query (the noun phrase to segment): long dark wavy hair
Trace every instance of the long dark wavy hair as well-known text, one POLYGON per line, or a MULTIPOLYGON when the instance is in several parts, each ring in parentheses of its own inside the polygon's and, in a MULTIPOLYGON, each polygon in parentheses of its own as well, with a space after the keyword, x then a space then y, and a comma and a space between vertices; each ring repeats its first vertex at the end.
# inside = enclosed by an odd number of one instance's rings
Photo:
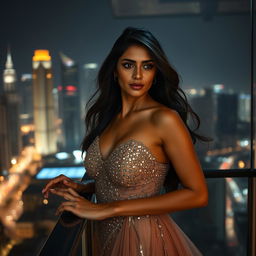
MULTIPOLYGON (((89 146, 98 134, 99 136, 116 114, 117 115, 121 110, 122 105, 120 88, 117 81, 115 81, 114 76, 118 60, 131 45, 140 45, 146 48, 153 59, 157 70, 155 80, 148 93, 156 101, 168 107, 177 111, 185 124, 191 136, 193 142, 195 145, 197 139, 204 141, 210 141, 211 139, 196 133, 200 125, 200 118, 192 109, 188 102, 185 94, 179 86, 180 79, 178 74, 170 64, 158 40, 147 30, 130 27, 127 27, 116 41, 113 46, 110 52, 103 63, 99 71, 97 79, 97 89, 86 105, 87 113, 86 112, 85 123, 86 129, 85 136, 81 145, 83 153, 89 146), (187 121, 190 116, 196 127, 192 130, 189 126, 187 121)), ((169 171, 168 176, 174 173, 169 171)), ((171 180, 167 177, 166 181, 171 180)))

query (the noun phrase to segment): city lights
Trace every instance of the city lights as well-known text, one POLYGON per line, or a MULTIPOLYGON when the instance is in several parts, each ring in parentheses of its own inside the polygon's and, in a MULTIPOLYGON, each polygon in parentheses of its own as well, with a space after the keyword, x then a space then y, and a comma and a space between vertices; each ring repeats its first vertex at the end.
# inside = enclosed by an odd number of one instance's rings
POLYGON ((43 204, 47 205, 48 204, 48 200, 47 199, 43 199, 43 204))
POLYGON ((239 161, 238 162, 238 167, 240 168, 244 168, 245 166, 245 162, 241 160, 239 161))
POLYGON ((35 50, 33 58, 33 61, 49 61, 51 60, 51 56, 49 55, 49 51, 47 50, 35 50))
MULTIPOLYGON (((136 117, 149 118, 156 109, 154 104, 140 110, 144 103, 150 103, 150 98, 164 105, 169 95, 169 107, 177 110, 191 132, 213 139, 205 143, 199 140, 193 145, 205 176, 209 195, 208 205, 204 207, 170 214, 198 246, 203 255, 254 255, 250 250, 254 246, 253 235, 254 199, 255 143, 255 88, 255 39, 252 34, 254 15, 252 1, 236 0, 205 1, 142 0, 120 1, 80 1, 62 2, 54 1, 41 3, 22 1, 3 1, 3 15, 1 52, 0 113, 0 256, 38 255, 52 231, 59 238, 69 238, 64 233, 55 228, 60 222, 75 231, 77 223, 66 222, 66 217, 73 215, 64 213, 64 218, 54 215, 55 211, 64 200, 53 193, 41 194, 49 180, 63 174, 78 184, 77 192, 88 199, 89 191, 79 186, 100 178, 88 187, 95 190, 92 203, 103 203, 121 196, 123 201, 131 191, 131 199, 137 197, 139 186, 124 186, 123 182, 131 173, 131 181, 138 181, 146 196, 155 196, 152 191, 163 188, 161 182, 153 186, 135 176, 140 167, 130 164, 127 168, 121 164, 124 175, 119 179, 116 174, 114 164, 119 165, 118 157, 127 161, 126 154, 130 148, 122 147, 120 152, 99 165, 96 160, 80 150, 82 142, 88 131, 92 131, 85 141, 87 146, 109 126, 109 131, 121 125, 118 133, 111 135, 135 136, 139 128, 142 140, 146 139, 145 127, 136 117), (118 60, 112 61, 111 65, 105 66, 104 58, 108 56, 111 44, 124 25, 142 27, 151 27, 159 39, 173 70, 165 68, 163 56, 159 50, 155 59, 155 47, 149 50, 156 72, 156 78, 149 97, 133 101, 126 95, 115 101, 112 108, 110 100, 120 95, 120 79, 113 79, 117 69, 118 60), (196 127, 193 111, 200 117, 200 128, 196 127), (133 110, 123 120, 122 108, 133 110), (128 99, 135 104, 131 109, 121 100, 128 99), (136 119, 134 130, 128 134, 128 126, 136 119), (100 185, 101 181, 107 188, 105 193, 100 185), (103 92, 107 88, 113 88, 108 93, 103 92), (173 96, 181 96, 177 102, 173 96), (103 100, 104 95, 113 96, 103 100), (97 22, 91 19, 100 16, 97 22), (118 188, 111 185, 111 179, 118 188), (87 112, 96 101, 94 108, 87 112), (191 108, 185 104, 187 100, 191 108)), ((165 152, 166 144, 152 135, 151 139, 159 142, 148 145, 157 153, 162 154, 170 164, 167 179, 172 179, 176 166, 165 152)), ((156 230, 163 232, 157 238, 169 239, 162 224, 157 219, 153 222, 156 230)), ((85 240, 76 241, 78 253, 65 253, 69 255, 84 255, 85 240)), ((134 223, 148 230, 147 218, 134 216, 134 223)), ((83 230, 101 231, 98 221, 90 220, 90 227, 83 230)), ((65 249, 70 243, 62 243, 59 247, 57 239, 52 244, 56 250, 65 249)), ((83 232, 82 239, 98 241, 94 235, 83 232)), ((136 71, 132 73, 130 69, 121 69, 134 80, 136 71)), ((178 176, 179 188, 188 190, 182 179, 178 176)), ((191 190, 184 199, 184 204, 193 205, 187 198, 192 194, 191 190)), ((193 175, 193 166, 187 164, 192 183, 193 175)), ((142 80, 152 72, 143 69, 142 80)), ((168 255, 170 246, 166 242, 163 247, 168 255)), ((120 237, 115 225, 112 235, 120 237)), ((65 183, 58 182, 57 186, 63 188, 65 183)), ((61 254, 49 252, 43 255, 56 255, 61 254)), ((96 157, 102 155, 93 148, 96 157)), ((129 234, 139 231, 134 227, 129 234)), ((133 145, 132 154, 138 152, 133 145)), ((181 161, 185 165, 186 153, 181 161)), ((164 179, 164 171, 158 178, 164 179)), ((144 160, 141 167, 147 167, 144 160)), ((112 246, 101 246, 108 249, 112 246)), ((151 129, 153 134, 157 129, 151 129)), ((182 242, 187 239, 177 239, 182 242)))
POLYGON ((47 79, 51 79, 52 78, 52 74, 51 73, 47 73, 46 76, 47 79))
POLYGON ((246 140, 241 140, 237 142, 239 143, 241 147, 245 147, 249 146, 249 140, 245 139, 246 140))
POLYGON ((84 65, 84 68, 87 69, 95 69, 99 66, 98 65, 97 63, 88 63, 84 65))
POLYGON ((26 125, 22 125, 20 128, 21 132, 24 134, 28 134, 30 132, 34 131, 34 125, 33 124, 30 124, 26 125))
POLYGON ((57 140, 55 122, 54 123, 55 117, 54 95, 52 92, 53 88, 52 69, 51 57, 48 50, 35 50, 32 63, 33 69, 33 74, 35 77, 33 80, 33 109, 34 107, 33 115, 35 139, 35 145, 36 149, 40 154, 45 155, 57 152, 57 140), (47 77, 47 80, 42 78, 47 77))
POLYGON ((42 168, 36 176, 36 179, 51 179, 58 176, 62 174, 67 176, 68 177, 73 178, 77 178, 78 179, 83 177, 85 173, 85 168, 82 166, 73 166, 71 167, 46 167, 42 168))
POLYGON ((77 91, 77 88, 74 86, 72 85, 68 85, 65 87, 66 91, 73 92, 77 91))
POLYGON ((69 158, 69 154, 65 152, 59 152, 55 155, 56 157, 56 158, 60 160, 64 160, 69 158))
POLYGON ((5 229, 5 232, 13 234, 14 237, 18 235, 17 226, 16 222, 19 218, 23 212, 24 202, 23 204, 22 198, 23 192, 27 187, 30 183, 31 176, 32 176, 36 173, 39 166, 41 160, 33 147, 32 146, 23 149, 20 155, 17 159, 13 159, 13 166, 9 170, 8 178, 6 179, 1 175, 0 198, 0 209, 1 211, 0 220, 3 225, 5 229))
POLYGON ((11 159, 11 164, 14 165, 18 162, 17 161, 16 158, 12 158, 14 159, 11 159))
POLYGON ((219 93, 224 89, 224 85, 222 84, 217 84, 213 85, 213 88, 215 93, 219 93))
POLYGON ((21 79, 22 82, 29 81, 32 79, 32 74, 22 74, 21 79))
POLYGON ((75 158, 76 163, 81 163, 82 161, 82 151, 80 150, 75 150, 72 152, 75 158))

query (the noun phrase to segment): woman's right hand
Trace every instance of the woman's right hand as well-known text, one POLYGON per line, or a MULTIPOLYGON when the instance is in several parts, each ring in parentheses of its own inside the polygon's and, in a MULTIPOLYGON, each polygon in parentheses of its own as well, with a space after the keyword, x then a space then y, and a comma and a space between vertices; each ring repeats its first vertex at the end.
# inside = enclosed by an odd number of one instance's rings
POLYGON ((47 183, 47 185, 43 188, 42 192, 45 198, 48 198, 49 196, 49 192, 51 192, 51 189, 55 189, 56 190, 61 189, 59 190, 70 188, 74 189, 77 193, 81 193, 83 190, 85 186, 85 185, 74 182, 73 180, 62 174, 61 174, 47 183))

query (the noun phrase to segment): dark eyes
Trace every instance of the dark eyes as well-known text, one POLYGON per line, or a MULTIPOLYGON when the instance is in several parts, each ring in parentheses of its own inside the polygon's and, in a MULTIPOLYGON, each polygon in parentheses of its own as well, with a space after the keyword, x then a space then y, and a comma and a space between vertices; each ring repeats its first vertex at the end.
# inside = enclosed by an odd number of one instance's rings
POLYGON ((129 69, 133 67, 133 64, 131 63, 122 63, 123 67, 127 69, 129 69))
POLYGON ((146 64, 142 66, 145 68, 143 69, 149 70, 153 68, 155 66, 152 64, 146 64))
MULTIPOLYGON (((134 64, 129 62, 125 62, 121 64, 123 65, 122 66, 127 69, 133 68, 134 66, 134 64)), ((144 64, 143 67, 145 70, 150 70, 155 66, 152 64, 144 64)))

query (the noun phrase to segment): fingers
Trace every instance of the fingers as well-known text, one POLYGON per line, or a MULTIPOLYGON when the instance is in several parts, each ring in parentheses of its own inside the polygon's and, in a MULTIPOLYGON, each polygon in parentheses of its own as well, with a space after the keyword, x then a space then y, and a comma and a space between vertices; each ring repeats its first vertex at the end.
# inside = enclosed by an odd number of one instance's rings
POLYGON ((73 196, 80 197, 80 196, 74 189, 70 188, 68 188, 69 193, 73 195, 73 196))
POLYGON ((70 212, 75 213, 75 208, 77 207, 77 203, 76 202, 68 201, 63 203, 58 207, 58 209, 56 211, 55 215, 59 215, 61 213, 66 210, 67 211, 72 211, 70 212))
MULTIPOLYGON (((47 198, 49 194, 49 190, 50 188, 54 188, 54 187, 63 185, 64 180, 65 181, 68 181, 68 184, 71 184, 70 179, 64 175, 59 175, 59 176, 51 180, 45 187, 42 191, 42 192, 46 198, 47 198)), ((65 185, 67 185, 66 183, 65 185)))
POLYGON ((77 184, 75 182, 68 180, 63 180, 63 183, 67 186, 71 188, 76 189, 77 188, 77 184))
MULTIPOLYGON (((93 208, 97 214, 97 210, 93 204, 87 200, 80 196, 78 197, 73 197, 77 199, 73 201, 68 201, 61 203, 61 204, 58 208, 55 214, 57 215, 63 212, 63 211, 67 211, 71 212, 79 217, 81 217, 83 218, 87 216, 94 216, 90 218, 94 218, 95 216, 95 215, 94 213, 90 215, 88 215, 88 211, 89 213, 93 208)), ((67 192, 71 191, 71 189, 67 189, 70 190, 67 192)))
POLYGON ((53 179, 49 182, 48 183, 42 191, 42 193, 47 194, 49 193, 47 193, 49 189, 61 181, 67 177, 63 175, 61 175, 53 179))
POLYGON ((50 192, 57 195, 62 197, 67 200, 74 201, 78 201, 79 197, 80 198, 79 194, 77 194, 72 188, 68 188, 66 189, 50 189, 50 192))

